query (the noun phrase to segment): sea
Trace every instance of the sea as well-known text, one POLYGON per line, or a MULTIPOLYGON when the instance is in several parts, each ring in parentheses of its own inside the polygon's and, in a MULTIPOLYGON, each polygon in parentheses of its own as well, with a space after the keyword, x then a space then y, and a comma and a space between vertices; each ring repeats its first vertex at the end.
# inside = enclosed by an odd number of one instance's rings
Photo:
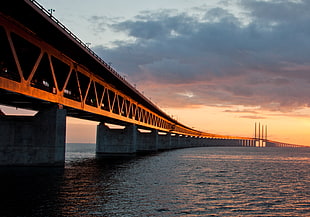
POLYGON ((66 160, 64 168, 44 167, 0 167, 0 198, 0 216, 38 217, 69 216, 135 216, 258 216, 310 216, 310 148, 207 147, 182 149, 173 150, 127 158, 100 158, 95 155, 95 144, 75 144, 66 145, 66 160))

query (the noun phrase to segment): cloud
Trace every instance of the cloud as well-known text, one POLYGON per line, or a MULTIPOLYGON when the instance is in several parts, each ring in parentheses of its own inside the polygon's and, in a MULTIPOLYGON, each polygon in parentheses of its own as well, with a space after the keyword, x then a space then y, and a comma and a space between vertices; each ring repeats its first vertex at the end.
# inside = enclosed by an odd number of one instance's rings
POLYGON ((259 119, 257 120, 266 119, 266 117, 261 116, 256 116, 246 115, 244 116, 239 116, 239 118, 252 119, 256 120, 259 119))
POLYGON ((284 2, 277 0, 269 1, 247 0, 242 0, 242 6, 249 10, 249 16, 254 17, 254 22, 259 23, 265 23, 273 25, 277 24, 281 25, 287 23, 295 23, 296 21, 300 22, 301 20, 305 21, 309 19, 310 16, 308 12, 310 8, 310 2, 305 0, 289 0, 284 2))
POLYGON ((224 112, 233 113, 246 113, 257 114, 257 111, 245 109, 242 110, 238 109, 233 110, 231 109, 226 109, 228 110, 224 110, 224 112))
MULTIPOLYGON (((310 52, 310 16, 309 12, 310 2, 304 1, 251 1, 245 0, 238 5, 247 17, 248 23, 244 24, 243 19, 228 9, 216 8, 200 11, 200 16, 187 12, 180 12, 173 10, 146 11, 130 20, 115 21, 108 27, 117 32, 124 33, 133 40, 127 41, 115 41, 113 47, 95 46, 94 50, 106 61, 111 61, 116 70, 127 74, 130 81, 135 83, 157 102, 169 106, 217 105, 215 104, 255 106, 274 111, 290 111, 304 107, 309 107, 310 97, 310 64, 309 60, 310 52), (191 97, 187 94, 179 93, 191 93, 191 97)), ((92 19, 93 25, 100 25, 100 19, 92 19)))

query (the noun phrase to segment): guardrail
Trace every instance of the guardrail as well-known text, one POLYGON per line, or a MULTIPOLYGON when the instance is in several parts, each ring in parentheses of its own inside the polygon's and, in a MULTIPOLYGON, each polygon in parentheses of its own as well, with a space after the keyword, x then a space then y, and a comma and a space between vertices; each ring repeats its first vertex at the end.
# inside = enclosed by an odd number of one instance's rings
POLYGON ((84 48, 94 57, 107 67, 112 73, 122 80, 126 82, 131 86, 127 81, 108 64, 103 60, 93 51, 81 40, 64 25, 47 10, 40 4, 37 1, 33 0, 27 0, 33 3, 35 5, 43 12, 50 17, 50 19, 60 27, 68 34, 77 42, 84 48))

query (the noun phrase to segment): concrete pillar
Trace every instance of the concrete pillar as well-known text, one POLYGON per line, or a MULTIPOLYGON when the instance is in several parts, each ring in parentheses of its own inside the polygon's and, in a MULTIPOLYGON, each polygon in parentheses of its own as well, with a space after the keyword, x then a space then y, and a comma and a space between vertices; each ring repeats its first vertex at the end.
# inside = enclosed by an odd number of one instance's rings
POLYGON ((266 142, 266 147, 275 147, 275 144, 271 142, 266 141, 268 142, 266 142))
POLYGON ((194 137, 189 136, 187 137, 186 138, 186 146, 189 147, 195 147, 202 146, 202 143, 201 145, 196 142, 194 137))
POLYGON ((180 138, 178 134, 170 134, 171 140, 171 146, 169 146, 173 149, 179 148, 180 138))
POLYGON ((186 143, 187 143, 186 138, 184 135, 178 135, 178 147, 176 148, 183 148, 188 147, 186 143))
POLYGON ((212 146, 212 143, 214 139, 210 137, 208 137, 207 139, 206 137, 205 146, 208 147, 212 146))
POLYGON ((163 134, 159 134, 158 137, 158 150, 167 150, 171 149, 171 133, 161 133, 163 134))
POLYGON ((136 125, 131 125, 127 126, 123 129, 111 129, 104 124, 105 123, 101 123, 97 126, 96 149, 96 153, 100 156, 130 156, 135 155, 137 149, 136 144, 137 146, 137 129, 136 125))
POLYGON ((15 116, 0 114, 0 165, 5 166, 63 166, 65 159, 65 145, 66 123, 66 110, 54 107, 54 108, 45 109, 40 111, 34 116, 15 116))
POLYGON ((210 138, 206 138, 204 142, 204 146, 206 147, 210 147, 214 145, 213 144, 214 140, 213 142, 214 139, 209 137, 210 138))
POLYGON ((137 152, 156 152, 158 149, 158 144, 159 140, 158 135, 158 130, 151 130, 151 132, 140 132, 138 129, 137 134, 137 152))
POLYGON ((204 146, 204 142, 202 138, 191 137, 189 138, 190 140, 190 146, 193 147, 202 147, 204 146))
POLYGON ((202 147, 206 146, 206 139, 201 137, 197 137, 196 140, 197 138, 195 145, 195 147, 202 147))
POLYGON ((195 145, 195 144, 191 137, 190 136, 186 136, 182 135, 180 138, 180 147, 183 148, 187 148, 194 147, 195 145))
POLYGON ((205 138, 201 140, 199 140, 195 137, 191 137, 190 139, 192 144, 192 147, 200 147, 198 146, 202 147, 206 146, 206 139, 205 138))
MULTIPOLYGON (((230 139, 230 146, 238 147, 242 147, 242 142, 241 144, 240 140, 236 139, 230 139)), ((244 141, 243 139, 242 141, 244 141)))

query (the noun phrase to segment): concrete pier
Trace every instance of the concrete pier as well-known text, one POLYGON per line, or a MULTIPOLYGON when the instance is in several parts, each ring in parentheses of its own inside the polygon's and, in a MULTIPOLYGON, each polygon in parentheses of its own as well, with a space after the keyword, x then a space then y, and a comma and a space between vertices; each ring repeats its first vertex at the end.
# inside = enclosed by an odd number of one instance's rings
POLYGON ((158 151, 159 141, 159 139, 158 130, 153 130, 155 129, 150 130, 138 129, 137 132, 137 152, 143 153, 154 152, 158 151), (149 131, 151 132, 148 132, 149 131))
POLYGON ((109 128, 105 123, 100 123, 97 127, 96 152, 98 156, 105 156, 109 157, 116 156, 132 156, 138 153, 147 153, 172 149, 203 146, 203 143, 205 139, 201 138, 187 136, 176 134, 161 132, 157 130, 138 127, 135 125, 130 125, 126 126, 122 129, 115 129, 109 128))
POLYGON ((158 140, 159 144, 158 142, 159 146, 158 144, 158 150, 167 150, 171 149, 171 134, 169 133, 160 133, 158 136, 158 140))
POLYGON ((0 166, 63 166, 65 161, 65 146, 66 124, 66 109, 50 108, 39 111, 35 116, 18 116, 6 115, 2 113, 0 115, 0 166))
POLYGON ((103 123, 101 123, 97 126, 96 149, 96 154, 100 156, 131 156, 136 154, 137 148, 137 129, 136 125, 129 125, 122 129, 111 129, 103 123))
POLYGON ((242 147, 242 141, 241 141, 237 139, 232 139, 214 138, 205 138, 207 139, 203 139, 204 146, 209 147, 242 147))
POLYGON ((171 140, 171 144, 170 148, 173 149, 175 149, 179 147, 180 140, 180 136, 177 134, 170 134, 171 140))

